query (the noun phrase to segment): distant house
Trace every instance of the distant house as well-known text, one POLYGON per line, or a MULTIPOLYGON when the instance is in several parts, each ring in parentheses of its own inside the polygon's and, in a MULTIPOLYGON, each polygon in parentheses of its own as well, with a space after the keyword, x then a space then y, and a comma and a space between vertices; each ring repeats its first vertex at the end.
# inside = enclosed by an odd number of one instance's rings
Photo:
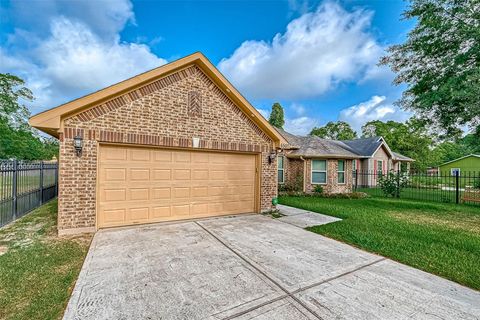
POLYGON ((438 171, 440 175, 455 175, 458 170, 459 175, 468 172, 476 172, 476 173, 480 172, 480 155, 471 154, 466 156, 453 160, 447 162, 440 165, 438 171))
POLYGON ((278 166, 278 180, 280 185, 287 185, 300 184, 304 192, 313 192, 316 185, 321 185, 325 193, 338 193, 351 192, 355 181, 362 186, 369 186, 376 185, 379 177, 390 171, 400 171, 403 163, 405 171, 410 169, 410 163, 414 160, 398 153, 393 152, 382 137, 376 137, 341 141, 337 140, 323 139, 316 136, 299 136, 291 134, 281 129, 277 129, 289 144, 282 146, 283 152, 279 157, 278 166), (354 174, 358 172, 358 178, 354 174))

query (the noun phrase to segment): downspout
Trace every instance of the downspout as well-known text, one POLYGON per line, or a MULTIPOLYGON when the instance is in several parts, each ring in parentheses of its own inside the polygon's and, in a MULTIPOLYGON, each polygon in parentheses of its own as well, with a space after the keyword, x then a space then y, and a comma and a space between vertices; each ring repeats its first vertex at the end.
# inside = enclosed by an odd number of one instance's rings
POLYGON ((307 192, 306 191, 306 160, 302 157, 304 156, 300 156, 300 158, 303 162, 304 171, 303 180, 303 193, 307 192))

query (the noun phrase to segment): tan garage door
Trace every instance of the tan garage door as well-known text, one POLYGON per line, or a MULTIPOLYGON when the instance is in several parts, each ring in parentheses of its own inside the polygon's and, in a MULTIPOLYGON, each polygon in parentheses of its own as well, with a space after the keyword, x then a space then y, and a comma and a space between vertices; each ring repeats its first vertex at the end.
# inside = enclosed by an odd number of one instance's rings
POLYGON ((252 212, 255 212, 255 155, 191 151, 103 145, 100 148, 98 182, 98 228, 106 227, 214 216, 252 212))

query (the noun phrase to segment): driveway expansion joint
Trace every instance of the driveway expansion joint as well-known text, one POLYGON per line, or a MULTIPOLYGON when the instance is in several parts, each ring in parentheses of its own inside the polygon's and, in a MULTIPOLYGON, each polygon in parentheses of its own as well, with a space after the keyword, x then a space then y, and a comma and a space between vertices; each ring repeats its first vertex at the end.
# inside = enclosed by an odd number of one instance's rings
POLYGON ((285 294, 272 299, 230 316, 224 319, 234 319, 262 307, 277 301, 287 298, 291 298, 318 319, 324 319, 310 308, 302 301, 294 295, 301 292, 336 279, 340 278, 383 261, 387 258, 381 258, 341 274, 295 290, 290 292, 274 279, 249 261, 248 259, 231 247, 216 235, 201 224, 197 222, 194 222, 200 227, 234 254, 266 278, 285 293, 285 294))

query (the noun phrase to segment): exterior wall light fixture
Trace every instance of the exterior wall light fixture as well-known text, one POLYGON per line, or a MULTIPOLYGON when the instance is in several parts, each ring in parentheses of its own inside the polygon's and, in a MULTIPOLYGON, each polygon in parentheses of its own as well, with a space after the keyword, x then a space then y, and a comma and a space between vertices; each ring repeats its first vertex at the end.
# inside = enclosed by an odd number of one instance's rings
POLYGON ((80 136, 75 136, 73 140, 74 144, 74 146, 76 153, 77 156, 80 157, 82 153, 83 145, 83 138, 80 136))
POLYGON ((272 151, 268 156, 268 161, 270 165, 275 159, 277 155, 276 151, 272 151))

